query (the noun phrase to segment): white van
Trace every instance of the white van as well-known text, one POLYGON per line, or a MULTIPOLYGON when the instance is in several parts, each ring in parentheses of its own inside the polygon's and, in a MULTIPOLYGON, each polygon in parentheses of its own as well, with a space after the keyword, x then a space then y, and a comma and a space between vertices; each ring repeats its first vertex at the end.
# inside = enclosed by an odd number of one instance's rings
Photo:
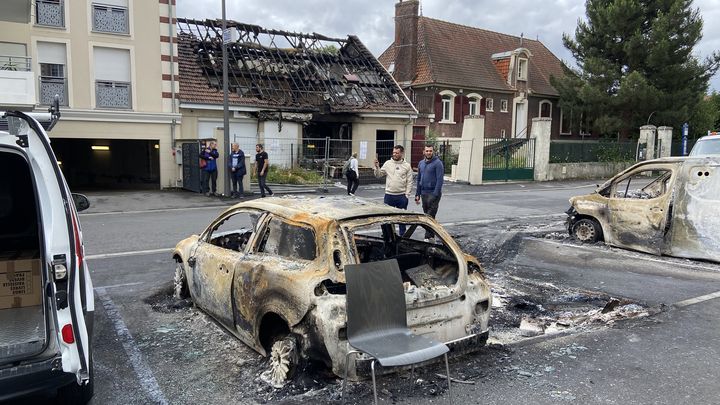
POLYGON ((46 391, 56 391, 61 402, 79 404, 88 402, 93 394, 93 371, 90 341, 92 333, 94 306, 93 288, 84 254, 81 229, 76 211, 90 207, 86 197, 71 194, 51 148, 48 135, 35 117, 54 123, 60 114, 39 114, 31 116, 15 111, 0 112, 0 229, 0 402, 46 391))
POLYGON ((690 152, 689 156, 720 156, 720 135, 716 134, 717 135, 710 135, 699 138, 690 152))

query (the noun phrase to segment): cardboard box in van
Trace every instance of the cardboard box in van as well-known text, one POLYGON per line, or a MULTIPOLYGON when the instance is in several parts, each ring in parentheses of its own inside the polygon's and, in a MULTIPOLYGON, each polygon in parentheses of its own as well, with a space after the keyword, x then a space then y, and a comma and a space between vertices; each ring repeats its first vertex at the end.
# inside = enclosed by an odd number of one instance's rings
POLYGON ((24 307, 40 305, 42 296, 41 263, 41 259, 23 259, 19 260, 8 260, 0 261, 0 310, 4 309, 24 307))

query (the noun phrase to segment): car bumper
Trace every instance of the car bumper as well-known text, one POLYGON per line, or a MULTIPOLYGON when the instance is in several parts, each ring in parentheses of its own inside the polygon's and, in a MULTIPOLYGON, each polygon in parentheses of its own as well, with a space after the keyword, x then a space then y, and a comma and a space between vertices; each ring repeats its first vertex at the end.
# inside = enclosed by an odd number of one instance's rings
POLYGON ((76 381, 75 375, 63 372, 61 369, 61 359, 59 356, 53 358, 6 368, 0 369, 0 402, 25 396, 58 389, 76 381))

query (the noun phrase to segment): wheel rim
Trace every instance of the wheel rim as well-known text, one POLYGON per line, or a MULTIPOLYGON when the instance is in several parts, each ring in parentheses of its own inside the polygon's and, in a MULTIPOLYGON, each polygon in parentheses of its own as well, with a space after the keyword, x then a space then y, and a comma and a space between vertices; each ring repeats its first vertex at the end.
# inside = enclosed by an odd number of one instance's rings
POLYGON ((595 240, 596 233, 593 225, 585 221, 577 224, 575 228, 575 233, 578 240, 585 242, 595 240))
POLYGON ((176 265, 174 280, 174 297, 179 299, 184 298, 183 295, 185 282, 184 269, 182 263, 178 262, 176 265))
POLYGON ((285 384, 292 373, 294 368, 297 363, 297 348, 295 339, 291 337, 287 337, 277 341, 273 344, 270 355, 270 381, 273 386, 277 388, 281 387, 285 384))

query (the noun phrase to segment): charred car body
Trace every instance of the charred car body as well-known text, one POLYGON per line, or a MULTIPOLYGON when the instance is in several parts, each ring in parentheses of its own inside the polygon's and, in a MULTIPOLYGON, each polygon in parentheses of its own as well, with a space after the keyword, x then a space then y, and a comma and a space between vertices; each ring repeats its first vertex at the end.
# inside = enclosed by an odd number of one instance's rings
MULTIPOLYGON (((292 373, 299 357, 323 362, 337 375, 343 375, 348 345, 345 332, 345 280, 343 269, 346 264, 366 263, 394 258, 398 261, 405 287, 408 323, 414 332, 448 343, 459 351, 469 351, 483 346, 487 338, 491 298, 490 289, 477 259, 463 253, 448 233, 430 217, 358 199, 342 198, 265 198, 238 204, 222 213, 202 234, 189 237, 178 244, 173 254, 177 264, 175 283, 177 295, 189 294, 194 302, 240 339, 263 355, 270 355, 272 382, 281 381, 292 373), (423 241, 426 229, 437 234, 436 242, 423 241)), ((364 374, 368 362, 360 359, 348 368, 351 379, 364 374)))
POLYGON ((694 158, 668 158, 652 160, 639 163, 620 173, 599 187, 594 194, 570 198, 571 207, 568 211, 568 229, 571 235, 584 242, 593 242, 604 239, 607 244, 653 254, 715 261, 720 263, 720 217, 717 212, 720 201, 720 157, 698 157, 694 158))

